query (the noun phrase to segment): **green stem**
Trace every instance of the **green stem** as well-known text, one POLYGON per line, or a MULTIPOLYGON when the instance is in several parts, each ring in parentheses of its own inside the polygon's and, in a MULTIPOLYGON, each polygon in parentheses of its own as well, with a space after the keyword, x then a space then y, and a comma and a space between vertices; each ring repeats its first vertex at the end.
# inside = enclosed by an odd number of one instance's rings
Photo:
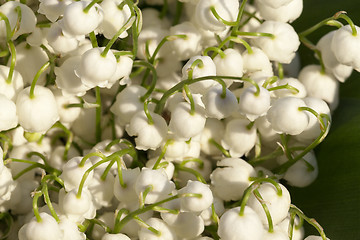
POLYGON ((42 192, 44 196, 44 200, 48 207, 51 213, 55 220, 56 220, 59 224, 60 220, 57 214, 56 213, 51 201, 50 198, 48 191, 48 187, 46 183, 43 183, 42 192))
POLYGON ((199 181, 205 184, 207 184, 205 179, 204 178, 199 172, 194 169, 186 167, 180 164, 174 163, 175 169, 178 171, 182 171, 190 173, 194 175, 197 179, 199 181))
POLYGON ((188 85, 184 85, 183 88, 190 102, 191 109, 190 110, 190 115, 194 115, 195 113, 195 103, 189 88, 188 85))
POLYGON ((274 231, 274 227, 271 215, 269 209, 263 199, 258 189, 255 189, 253 192, 255 196, 258 200, 261 205, 262 206, 267 218, 268 222, 268 232, 273 233, 274 231))
POLYGON ((283 79, 284 77, 284 72, 283 65, 282 64, 278 62, 277 64, 278 66, 278 73, 279 79, 283 79))
POLYGON ((180 20, 182 14, 184 3, 179 1, 177 1, 176 5, 176 9, 175 16, 172 23, 173 26, 178 24, 180 20))
POLYGON ((6 15, 1 12, 0 13, 0 20, 3 20, 5 22, 6 30, 6 40, 8 43, 11 39, 13 35, 11 28, 11 26, 9 20, 6 15))
POLYGON ((148 108, 149 101, 147 100, 145 101, 144 102, 144 111, 146 116, 148 120, 148 124, 151 125, 155 124, 154 123, 153 119, 148 108))
POLYGON ((14 28, 12 32, 12 36, 19 30, 22 18, 22 13, 20 5, 19 7, 18 5, 15 9, 15 10, 17 13, 17 21, 14 28))
POLYGON ((163 4, 159 17, 161 19, 163 19, 166 15, 168 11, 169 6, 168 4, 168 0, 163 0, 164 3, 163 4))
POLYGON ((36 218, 37 222, 42 222, 42 219, 39 213, 38 204, 37 205, 39 197, 43 196, 41 191, 36 191, 38 192, 35 192, 33 199, 32 205, 34 214, 36 218))
POLYGON ((84 156, 79 164, 79 167, 84 167, 85 164, 88 159, 94 156, 99 157, 103 159, 106 159, 106 157, 103 153, 96 151, 97 152, 92 152, 84 156))
POLYGON ((243 0, 241 3, 238 13, 236 22, 237 24, 232 28, 231 32, 231 36, 232 36, 236 35, 237 30, 238 31, 241 24, 241 22, 244 12, 247 1, 248 0, 243 0))
POLYGON ((91 8, 93 6, 98 2, 101 0, 94 0, 90 2, 83 10, 84 13, 87 14, 91 8))
POLYGON ((292 86, 287 83, 286 84, 270 88, 266 89, 270 92, 270 91, 274 91, 283 89, 287 89, 291 91, 293 95, 294 93, 294 95, 300 92, 299 91, 297 88, 296 88, 292 86))
POLYGON ((290 209, 290 213, 294 213, 293 212, 301 218, 303 219, 311 225, 318 231, 321 236, 323 240, 327 240, 325 233, 323 229, 320 225, 321 224, 317 223, 315 219, 307 217, 300 209, 295 206, 296 205, 291 204, 290 209))
POLYGON ((13 75, 14 74, 14 70, 16 62, 16 51, 14 43, 12 41, 8 41, 8 45, 11 53, 11 57, 10 66, 8 77, 6 81, 7 84, 11 84, 13 75))
POLYGON ((135 17, 132 15, 126 22, 119 30, 111 39, 108 43, 105 48, 101 54, 102 57, 106 57, 106 56, 108 52, 120 35, 130 27, 135 21, 135 17))
POLYGON ((159 168, 159 165, 164 156, 165 156, 168 145, 172 144, 173 142, 173 140, 172 139, 168 139, 165 144, 163 148, 162 149, 161 153, 155 163, 152 169, 154 170, 159 168))
POLYGON ((89 35, 90 40, 93 48, 98 48, 98 44, 96 36, 94 32, 90 32, 89 35))
POLYGON ((214 46, 210 47, 209 47, 204 50, 203 53, 204 56, 208 56, 208 52, 211 51, 215 52, 214 53, 212 56, 213 59, 216 55, 217 54, 219 54, 221 58, 225 58, 226 56, 226 55, 220 48, 216 47, 212 47, 214 46))
POLYGON ((42 73, 45 72, 50 65, 50 62, 49 61, 45 63, 39 70, 36 74, 31 84, 29 98, 30 96, 30 100, 31 99, 35 98, 34 92, 37 81, 42 73))
POLYGON ((43 160, 46 167, 50 166, 48 162, 48 161, 44 155, 38 152, 33 151, 26 154, 27 159, 28 158, 31 158, 32 156, 36 156, 42 159, 43 160))
POLYGON ((234 33, 238 36, 243 36, 260 37, 268 37, 272 39, 275 39, 275 35, 270 33, 254 32, 242 32, 238 31, 234 33))
POLYGON ((152 81, 146 93, 141 97, 140 96, 140 101, 143 102, 150 97, 155 88, 157 80, 157 74, 155 69, 153 65, 147 62, 138 60, 139 61, 134 61, 133 66, 142 66, 146 67, 151 70, 152 74, 152 81))
POLYGON ((214 6, 212 6, 211 5, 210 10, 215 18, 219 21, 228 26, 237 26, 238 22, 234 22, 228 21, 222 18, 217 12, 214 6))
POLYGON ((95 87, 96 100, 96 104, 98 105, 96 108, 96 113, 95 130, 95 136, 96 142, 100 142, 101 141, 102 131, 101 123, 102 113, 102 107, 101 98, 100 87, 96 86, 98 87, 95 87))
POLYGON ((65 162, 68 158, 68 153, 71 146, 72 145, 74 136, 72 132, 59 121, 53 125, 53 127, 62 129, 67 136, 67 140, 65 146, 63 157, 63 159, 65 162))
POLYGON ((121 164, 119 156, 118 158, 116 158, 117 165, 117 169, 120 186, 123 188, 126 188, 127 186, 125 182, 124 181, 122 171, 121 164))
POLYGON ((231 158, 231 156, 229 152, 225 149, 218 143, 212 138, 210 138, 209 141, 209 143, 214 145, 216 148, 220 150, 225 157, 230 158, 231 158))

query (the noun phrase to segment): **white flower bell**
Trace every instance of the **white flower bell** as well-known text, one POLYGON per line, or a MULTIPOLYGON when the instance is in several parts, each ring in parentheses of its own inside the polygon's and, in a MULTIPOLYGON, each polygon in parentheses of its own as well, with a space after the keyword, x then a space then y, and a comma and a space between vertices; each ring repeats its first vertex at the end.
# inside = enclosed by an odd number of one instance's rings
POLYGON ((266 88, 259 86, 259 92, 257 92, 257 90, 255 86, 250 86, 244 90, 240 96, 239 103, 239 109, 250 121, 254 121, 257 118, 261 116, 265 115, 270 106, 270 93, 266 88))
POLYGON ((200 212, 210 207, 213 202, 213 195, 208 185, 198 181, 193 181, 189 180, 186 186, 178 191, 179 194, 187 194, 185 193, 194 194, 199 194, 202 196, 200 197, 184 197, 180 198, 180 202, 181 210, 185 211, 194 212, 200 212))
POLYGON ((63 17, 60 24, 64 33, 69 35, 76 36, 80 36, 85 35, 97 29, 99 25, 103 19, 103 11, 100 5, 96 4, 90 8, 88 12, 85 13, 84 10, 90 3, 90 1, 86 1, 82 1, 72 2, 71 4, 67 5, 64 11, 63 17))
MULTIPOLYGON (((221 76, 227 76, 242 77, 243 75, 243 60, 242 56, 238 50, 230 48, 227 49, 222 52, 226 55, 224 56, 218 54, 213 60, 216 66, 216 73, 221 76)), ((225 80, 228 81, 230 80, 225 80)))
POLYGON ((18 71, 14 70, 11 81, 11 83, 8 83, 7 80, 10 69, 11 68, 3 65, 0 65, 0 93, 4 95, 9 99, 15 101, 19 92, 22 90, 24 85, 22 76, 21 75, 18 71))
POLYGON ((75 71, 76 75, 80 78, 83 84, 87 87, 92 88, 96 86, 105 87, 108 83, 108 82, 112 77, 116 70, 117 62, 115 57, 112 51, 108 51, 105 56, 101 55, 105 48, 103 47, 101 48, 93 48, 85 52, 81 57, 80 63, 78 67, 75 71))
POLYGON ((48 88, 36 85, 34 89, 34 96, 32 99, 30 96, 30 87, 23 89, 19 94, 17 98, 16 105, 19 124, 23 127, 25 131, 29 132, 33 132, 44 133, 52 127, 55 122, 59 120, 59 116, 57 108, 57 104, 53 93, 48 88))
POLYGON ((4 131, 16 127, 18 123, 18 119, 16 111, 16 106, 14 102, 9 99, 4 95, 0 93, 0 131, 4 131))
POLYGON ((62 16, 67 5, 68 5, 73 1, 69 0, 40 0, 39 3, 40 1, 38 12, 46 16, 47 19, 54 23, 60 16, 62 16))
POLYGON ((255 1, 256 6, 262 18, 266 20, 270 20, 282 22, 292 22, 298 18, 299 18, 302 12, 303 8, 303 0, 292 0, 288 3, 279 7, 275 8, 269 5, 264 3, 266 0, 259 0, 255 1))
POLYGON ((253 39, 254 45, 262 49, 266 53, 270 60, 275 61, 282 63, 290 63, 295 56, 295 52, 297 51, 300 44, 299 38, 297 34, 292 26, 286 23, 273 21, 264 21, 261 25, 257 30, 258 32, 274 34, 274 38, 264 36, 253 39))

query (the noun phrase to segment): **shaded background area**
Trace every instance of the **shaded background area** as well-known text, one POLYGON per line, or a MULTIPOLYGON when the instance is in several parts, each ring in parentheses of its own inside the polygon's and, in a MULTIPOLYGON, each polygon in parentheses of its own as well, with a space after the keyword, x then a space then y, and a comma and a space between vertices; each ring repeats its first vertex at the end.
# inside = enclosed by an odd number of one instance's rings
MULTIPOLYGON (((297 188, 291 188, 293 203, 303 210, 310 217, 314 217, 323 227, 328 237, 332 240, 356 240, 360 239, 360 227, 359 223, 360 217, 360 74, 354 71, 352 75, 340 88, 340 102, 338 107, 333 116, 333 123, 329 135, 321 145, 317 148, 316 152, 319 164, 319 176, 314 184, 306 188, 301 189, 297 188)), ((293 24, 297 31, 302 31, 320 21, 335 14, 338 11, 342 10, 346 11, 356 24, 360 26, 360 5, 358 1, 350 0, 344 0, 340 1, 332 0, 304 0, 304 9, 303 14, 300 19, 296 20, 293 24)), ((311 63, 316 63, 312 52, 302 47, 300 51, 302 62, 305 65, 311 63)), ((315 43, 325 33, 335 28, 332 27, 324 27, 319 32, 312 34, 309 38, 315 43)), ((306 230, 307 234, 316 232, 313 228, 306 224, 306 230)))

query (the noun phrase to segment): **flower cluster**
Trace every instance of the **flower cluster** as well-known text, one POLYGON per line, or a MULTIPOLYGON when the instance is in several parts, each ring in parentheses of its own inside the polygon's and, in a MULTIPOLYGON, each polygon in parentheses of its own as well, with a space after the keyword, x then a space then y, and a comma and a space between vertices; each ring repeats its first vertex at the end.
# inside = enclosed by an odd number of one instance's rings
POLYGON ((0 239, 39 240, 46 239, 63 240, 67 239, 124 240, 128 239, 201 240, 220 239, 227 240, 303 240, 328 239, 320 225, 291 203, 291 196, 286 186, 305 187, 314 182, 318 173, 317 161, 313 150, 326 136, 330 128, 331 113, 338 105, 339 82, 344 82, 354 70, 360 71, 360 44, 359 29, 343 11, 298 34, 290 24, 302 14, 303 0, 205 0, 147 0, 143 1, 121 0, 35 0, 31 1, 8 1, 0 6, 0 221, 5 227, 0 228, 0 239), (301 43, 313 51, 319 63, 301 68, 297 52, 301 43), (338 28, 324 35, 315 45, 308 39, 308 35, 326 25, 338 28), (305 221, 317 228, 319 236, 306 236, 302 225, 305 221))

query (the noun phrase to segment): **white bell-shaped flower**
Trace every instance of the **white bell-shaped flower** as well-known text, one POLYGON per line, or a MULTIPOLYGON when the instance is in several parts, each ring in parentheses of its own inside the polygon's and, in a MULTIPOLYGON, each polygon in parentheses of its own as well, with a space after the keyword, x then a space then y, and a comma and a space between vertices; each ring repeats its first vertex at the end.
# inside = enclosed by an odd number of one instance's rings
POLYGON ((328 103, 331 109, 335 109, 338 105, 339 83, 332 74, 329 74, 325 72, 322 72, 320 65, 308 65, 301 70, 298 77, 299 81, 303 83, 307 91, 307 96, 312 97, 320 98, 328 103))
MULTIPOLYGON (((127 22, 131 15, 131 11, 128 5, 126 3, 121 9, 117 6, 123 2, 123 0, 105 0, 100 3, 101 8, 102 7, 104 13, 104 17, 99 27, 100 32, 106 37, 104 38, 110 39, 118 32, 123 25, 127 22)), ((125 30, 119 37, 124 38, 128 36, 128 34, 125 30)))
POLYGON ((217 215, 217 216, 221 216, 225 211, 224 201, 216 197, 214 197, 213 204, 207 209, 201 212, 200 217, 203 219, 205 227, 206 226, 210 226, 213 222, 214 224, 213 213, 214 210, 217 215))
POLYGON ((160 27, 163 29, 168 29, 171 25, 171 24, 168 18, 160 18, 160 11, 155 8, 144 8, 140 11, 142 11, 143 24, 143 28, 145 29, 149 27, 155 26, 156 27, 160 27))
POLYGON ((170 28, 170 34, 173 35, 186 35, 186 38, 178 38, 170 42, 172 48, 175 52, 179 60, 186 60, 195 55, 199 54, 201 50, 201 35, 196 27, 190 22, 186 21, 174 26, 170 28))
POLYGON ((139 111, 132 117, 129 124, 126 128, 127 133, 131 136, 136 136, 135 140, 136 148, 142 150, 146 150, 150 149, 154 150, 161 146, 165 139, 167 135, 168 128, 165 119, 161 116, 157 114, 153 113, 149 113, 151 116, 153 122, 149 124, 149 120, 146 115, 144 111, 139 111))
MULTIPOLYGON (((293 231, 292 238, 294 240, 303 240, 304 238, 304 228, 303 226, 301 227, 293 227, 293 231)), ((290 215, 288 215, 282 222, 277 225, 280 229, 281 227, 284 232, 288 232, 290 223, 290 215)), ((300 221, 298 217, 295 217, 295 219, 294 223, 298 226, 300 221)))
POLYGON ((236 21, 236 19, 239 9, 239 1, 235 0, 201 0, 197 2, 195 11, 194 16, 196 23, 204 29, 209 30, 213 32, 221 32, 225 30, 227 26, 216 18, 211 11, 210 7, 213 7, 218 15, 224 20, 232 22, 236 21))
MULTIPOLYGON (((37 46, 33 46, 29 47, 25 41, 17 45, 16 46, 16 63, 15 68, 21 75, 23 77, 24 85, 30 85, 39 69, 47 62, 49 61, 48 55, 46 53, 41 47, 37 46)), ((46 75, 49 71, 48 69, 42 74, 41 74, 37 82, 38 85, 45 85, 46 75)), ((8 66, 11 64, 8 62, 8 66)), ((9 61, 12 59, 10 57, 9 61)))
POLYGON ((279 7, 275 8, 269 5, 264 3, 264 0, 256 0, 255 4, 261 16, 264 20, 270 20, 282 22, 292 22, 298 18, 299 18, 302 12, 303 8, 303 0, 292 0, 288 3, 279 7))
POLYGON ((164 170, 160 169, 153 170, 153 169, 142 168, 141 172, 138 176, 135 183, 134 187, 136 192, 138 196, 142 193, 149 187, 151 188, 147 194, 145 200, 145 204, 151 204, 166 198, 175 188, 175 184, 169 180, 164 170))
POLYGON ((4 95, 0 93, 0 131, 4 131, 16 127, 18 123, 18 119, 16 111, 16 106, 14 102, 9 99, 4 95))
POLYGON ((173 240, 177 239, 175 234, 174 233, 166 223, 162 220, 154 217, 147 220, 146 223, 153 228, 160 232, 160 234, 158 235, 144 227, 139 230, 138 234, 139 240, 173 240))
POLYGON ((76 36, 80 36, 85 35, 97 29, 99 25, 103 19, 103 11, 99 4, 96 4, 90 8, 88 12, 85 13, 84 10, 90 3, 90 1, 83 0, 85 1, 80 1, 70 3, 72 4, 67 5, 64 11, 63 17, 61 20, 60 25, 64 33, 69 35, 76 36))
MULTIPOLYGON (((324 239, 320 236, 311 235, 307 237, 303 240, 322 240, 324 239)), ((331 240, 328 238, 326 238, 326 240, 331 240)))
POLYGON ((255 125, 257 129, 258 132, 260 133, 261 139, 264 143, 272 143, 276 142, 275 140, 279 138, 279 136, 278 132, 273 129, 270 122, 267 119, 266 115, 261 117, 260 117, 255 120, 255 125))
POLYGON ((221 151, 208 141, 211 139, 215 140, 219 144, 225 132, 225 127, 223 122, 217 119, 209 118, 207 118, 206 121, 205 126, 201 134, 200 145, 201 143, 201 151, 208 155, 221 155, 221 151))
POLYGON ((107 88, 112 87, 114 83, 118 80, 120 80, 120 85, 125 85, 130 83, 131 81, 129 77, 129 76, 131 73, 133 65, 133 61, 131 57, 128 55, 123 55, 117 58, 117 63, 115 72, 112 77, 108 80, 108 86, 106 86, 107 88))
MULTIPOLYGON (((282 221, 287 217, 288 212, 290 208, 291 201, 289 192, 282 184, 278 183, 281 188, 282 193, 280 195, 274 185, 266 182, 261 184, 258 190, 263 200, 262 200, 267 206, 272 219, 274 225, 276 225, 282 221)), ((249 198, 247 204, 250 207, 258 214, 263 224, 265 225, 269 224, 264 210, 258 198, 253 194, 249 198)))
POLYGON ((169 128, 178 138, 187 140, 195 136, 201 132, 205 125, 206 119, 202 109, 199 106, 195 107, 195 111, 194 114, 191 114, 191 109, 190 104, 183 102, 180 103, 179 102, 173 111, 172 110, 169 128))
POLYGON ((251 184, 250 177, 256 177, 257 174, 252 166, 241 158, 226 158, 217 162, 218 167, 212 172, 210 176, 212 188, 216 196, 221 199, 225 201, 235 201, 240 200, 246 188, 251 184), (234 191, 235 188, 238 191, 234 191))
POLYGON ((188 193, 195 194, 199 194, 202 196, 200 197, 184 197, 180 198, 180 202, 181 210, 185 211, 194 212, 200 212, 210 207, 213 202, 213 197, 212 192, 209 187, 209 186, 201 182, 197 181, 193 181, 189 180, 186 186, 178 191, 179 194, 184 194, 188 193))
MULTIPOLYGON (((92 165, 92 164, 88 159, 85 163, 84 166, 79 166, 80 163, 82 159, 83 158, 79 156, 73 158, 69 160, 64 164, 60 178, 63 179, 65 188, 66 191, 70 191, 76 188, 78 188, 82 178, 87 169, 89 169, 92 165)), ((93 175, 93 171, 91 171, 88 176, 85 182, 84 186, 88 186, 90 183, 92 179, 93 175)))
POLYGON ((93 48, 85 52, 81 57, 80 63, 77 69, 75 69, 75 72, 78 77, 80 77, 82 83, 87 87, 92 88, 96 86, 105 87, 108 83, 108 82, 116 71, 117 62, 115 57, 111 50, 107 52, 106 56, 103 56, 102 53, 105 48, 101 47, 102 48, 93 48))
POLYGON ((247 206, 245 206, 244 213, 240 216, 239 211, 240 213, 240 207, 233 208, 228 210, 220 217, 218 230, 217 232, 222 240, 262 240, 263 232, 264 232, 264 228, 258 215, 254 210, 247 206))
POLYGON ((237 110, 238 106, 238 102, 236 97, 230 90, 226 88, 226 94, 225 96, 221 95, 223 94, 223 88, 220 84, 216 84, 208 90, 202 98, 202 100, 205 106, 206 115, 209 117, 220 119, 226 118, 226 117, 230 116, 233 112, 237 110))
POLYGON ((127 169, 122 169, 122 179, 125 185, 121 187, 120 183, 119 176, 115 176, 114 187, 114 194, 116 198, 119 202, 126 202, 124 203, 134 202, 138 201, 138 196, 136 192, 134 187, 136 180, 138 177, 140 173, 140 169, 139 168, 129 169, 131 168, 127 169))
MULTIPOLYGON (((169 35, 169 31, 166 29, 161 28, 158 26, 150 26, 150 27, 142 29, 138 37, 138 48, 137 57, 141 59, 147 59, 147 57, 151 57, 154 54, 155 50, 163 38, 169 35), (148 50, 148 55, 147 52, 147 48, 148 50)), ((164 44, 159 51, 155 57, 160 58, 169 53, 171 49, 169 45, 168 44, 164 44)))
POLYGON ((132 240, 126 235, 121 233, 115 234, 105 233, 105 235, 100 239, 103 240, 132 240))
POLYGON ((111 206, 113 197, 114 197, 113 189, 114 183, 115 180, 113 175, 109 173, 108 173, 105 179, 102 179, 101 176, 103 172, 96 169, 90 182, 88 188, 89 191, 93 197, 93 202, 96 209, 99 209, 103 207, 107 207, 111 206))
POLYGON ((261 116, 265 115, 270 106, 270 92, 266 89, 263 87, 259 86, 259 92, 257 92, 257 90, 255 86, 250 86, 244 90, 240 96, 239 103, 239 109, 241 113, 245 114, 247 118, 251 121, 253 121, 257 118, 261 116))
MULTIPOLYGON (((0 209, 2 208, 1 206, 2 204, 1 203, 7 201, 11 201, 12 193, 14 190, 17 184, 17 183, 14 179, 13 181, 13 176, 11 173, 10 169, 4 166, 3 163, 1 163, 0 168, 0 181, 1 183, 0 188, 0 209)), ((1 153, 1 157, 2 159, 2 155, 1 153)), ((3 162, 3 160, 0 161, 3 162)))
POLYGON ((39 3, 40 1, 38 12, 46 16, 47 19, 54 23, 60 16, 62 16, 67 5, 68 5, 73 1, 69 0, 40 0, 39 3))
POLYGON ((19 123, 27 132, 33 132, 44 133, 51 128, 54 123, 59 120, 59 116, 57 108, 57 104, 53 93, 48 88, 36 85, 34 89, 34 96, 32 99, 30 96, 30 87, 23 89, 18 95, 16 102, 16 106, 19 123))
POLYGON ((4 66, 5 65, 0 65, 0 94, 1 94, 5 95, 8 99, 15 101, 19 92, 23 89, 24 84, 23 79, 21 75, 18 71, 14 70, 12 78, 10 83, 7 82, 8 75, 9 73, 10 67, 4 66))
MULTIPOLYGON (((314 141, 317 137, 319 137, 321 133, 320 125, 319 121, 315 115, 311 114, 309 114, 309 123, 307 128, 300 134, 295 136, 297 140, 301 141, 306 143, 314 141)), ((307 106, 312 109, 319 114, 326 114, 330 117, 331 117, 331 113, 329 107, 326 103, 326 102, 318 98, 310 97, 308 97, 303 99, 307 106)))
MULTIPOLYGON (((160 167, 165 170, 166 174, 167 175, 169 180, 171 180, 174 174, 175 168, 174 164, 171 162, 164 160, 166 159, 161 159, 160 162, 160 164, 166 164, 167 165, 160 167)), ((158 159, 157 157, 155 158, 149 159, 146 163, 146 167, 149 168, 153 168, 155 164, 158 159)))
POLYGON ((172 228, 177 236, 182 238, 189 239, 193 239, 199 236, 204 230, 204 222, 201 217, 196 214, 192 212, 179 212, 181 213, 175 215, 171 213, 162 213, 161 216, 165 215, 163 214, 171 215, 171 221, 167 218, 162 217, 167 224, 172 228))
POLYGON ((85 240, 86 238, 86 237, 85 233, 81 232, 80 231, 77 224, 64 216, 61 216, 60 219, 59 226, 61 230, 63 233, 63 240, 67 239, 76 240, 85 240))
POLYGON ((323 61, 323 63, 327 71, 329 71, 341 82, 345 82, 345 81, 351 74, 353 70, 353 67, 346 65, 340 63, 335 56, 333 51, 330 49, 329 51, 329 46, 331 46, 331 44, 335 31, 331 31, 323 36, 318 42, 315 47, 321 52, 321 56, 323 61))
POLYGON ((59 225, 54 218, 50 215, 44 212, 42 212, 41 214, 40 212, 41 221, 38 222, 35 217, 31 219, 29 223, 27 223, 21 227, 18 234, 19 240, 42 240, 49 239, 49 236, 51 236, 51 239, 58 240, 63 240, 63 233, 61 230, 59 225))
POLYGON ((125 125, 129 123, 131 119, 135 114, 137 112, 143 110, 143 104, 144 104, 140 99, 140 97, 144 95, 146 93, 146 89, 143 87, 139 85, 132 85, 127 87, 116 96, 116 100, 110 109, 112 113, 114 113, 118 118, 119 122, 121 125, 125 125))
POLYGON ((275 226, 273 230, 274 231, 264 231, 262 238, 262 240, 288 240, 289 238, 287 234, 287 231, 284 231, 280 228, 276 226, 275 226))
POLYGON ((274 38, 270 37, 260 37, 253 39, 254 45, 262 49, 266 53, 270 60, 275 61, 282 63, 290 63, 295 56, 295 52, 297 51, 300 44, 299 38, 297 34, 292 26, 286 23, 273 21, 264 21, 261 25, 257 30, 258 32, 274 34, 274 38))
POLYGON ((59 205, 62 213, 70 220, 76 222, 81 222, 85 219, 90 219, 94 218, 96 213, 96 209, 93 203, 92 195, 86 187, 82 188, 81 197, 77 197, 77 189, 74 189, 66 193, 63 189, 60 190, 59 197, 59 205))
POLYGON ((287 85, 297 89, 299 91, 298 92, 294 89, 289 89, 287 88, 283 89, 279 89, 275 91, 275 95, 279 98, 291 96, 294 97, 303 98, 307 96, 307 92, 305 87, 298 79, 289 77, 290 78, 284 78, 277 81, 276 84, 278 86, 287 85))
POLYGON ((268 111, 267 115, 267 119, 271 124, 272 128, 276 131, 292 135, 297 135, 304 131, 307 127, 309 123, 309 117, 308 113, 298 108, 303 107, 307 107, 304 101, 298 98, 292 97, 285 97, 276 100, 268 111))
POLYGON ((54 71, 56 76, 56 80, 57 87, 61 89, 63 94, 64 95, 81 96, 85 95, 86 91, 90 89, 90 88, 86 86, 82 83, 80 78, 76 75, 74 71, 80 63, 81 57, 79 56, 74 56, 66 59, 61 66, 57 67, 55 67, 54 71))
MULTIPOLYGON (((284 181, 285 179, 289 185, 297 187, 304 187, 308 186, 315 181, 318 175, 318 166, 316 157, 313 151, 308 152, 303 158, 300 159, 294 164, 288 168, 283 177, 284 181)), ((281 157, 277 158, 277 163, 282 164, 284 163, 288 160, 284 157, 281 157)))
POLYGON ((216 66, 216 71, 217 75, 224 76, 229 76, 242 77, 243 75, 243 60, 242 56, 238 50, 230 48, 227 49, 222 52, 226 55, 222 57, 219 53, 213 60, 216 66))
POLYGON ((60 118, 60 122, 67 124, 67 123, 71 123, 77 119, 80 114, 81 110, 79 107, 73 107, 67 108, 66 105, 80 103, 80 101, 77 97, 73 96, 64 96, 61 91, 60 89, 55 89, 53 92, 57 103, 59 116, 60 118))
MULTIPOLYGON (((8 19, 10 24, 11 30, 15 29, 14 35, 12 36, 12 40, 16 39, 19 36, 25 33, 30 33, 34 31, 36 23, 36 17, 33 11, 30 7, 25 4, 15 1, 4 2, 0 7, 0 12, 7 16, 8 19), (14 10, 18 7, 22 8, 21 9, 21 20, 18 28, 16 27, 18 20, 18 14, 16 10, 14 10)), ((0 21, 0 39, 4 39, 5 41, 6 35, 6 26, 4 21, 0 21)))
POLYGON ((248 74, 251 74, 259 72, 263 72, 268 73, 271 77, 273 74, 272 65, 269 59, 269 58, 264 51, 257 47, 252 47, 252 51, 250 54, 248 51, 244 51, 242 55, 243 61, 243 71, 248 74))
POLYGON ((257 0, 261 3, 265 5, 269 5, 267 6, 274 8, 278 8, 286 5, 295 0, 257 0))
POLYGON ((347 65, 353 67, 356 71, 360 72, 360 61, 359 57, 360 51, 360 28, 357 26, 355 26, 358 35, 354 35, 350 26, 351 25, 346 25, 335 31, 333 38, 331 42, 331 49, 338 61, 342 64, 347 65))
MULTIPOLYGON (((212 59, 208 56, 194 56, 189 59, 187 63, 183 66, 182 71, 182 79, 188 79, 189 70, 190 71, 192 71, 192 78, 198 78, 208 76, 215 76, 216 74, 216 66, 212 59), (191 66, 197 59, 201 60, 201 63, 197 64, 195 67, 191 68, 191 66)), ((203 94, 204 93, 212 86, 216 84, 217 83, 213 80, 203 80, 189 85, 189 89, 190 89, 192 93, 199 93, 203 94)))
POLYGON ((66 54, 74 50, 78 47, 79 43, 78 39, 72 36, 64 35, 61 28, 57 22, 56 22, 52 24, 47 34, 46 38, 48 42, 49 45, 51 46, 55 53, 60 54, 66 54))
POLYGON ((221 144, 225 149, 229 150, 231 156, 236 157, 240 157, 245 154, 249 152, 255 145, 256 139, 256 129, 253 125, 250 129, 248 126, 251 123, 246 119, 233 119, 227 123, 224 136, 222 140, 221 139, 221 144))

